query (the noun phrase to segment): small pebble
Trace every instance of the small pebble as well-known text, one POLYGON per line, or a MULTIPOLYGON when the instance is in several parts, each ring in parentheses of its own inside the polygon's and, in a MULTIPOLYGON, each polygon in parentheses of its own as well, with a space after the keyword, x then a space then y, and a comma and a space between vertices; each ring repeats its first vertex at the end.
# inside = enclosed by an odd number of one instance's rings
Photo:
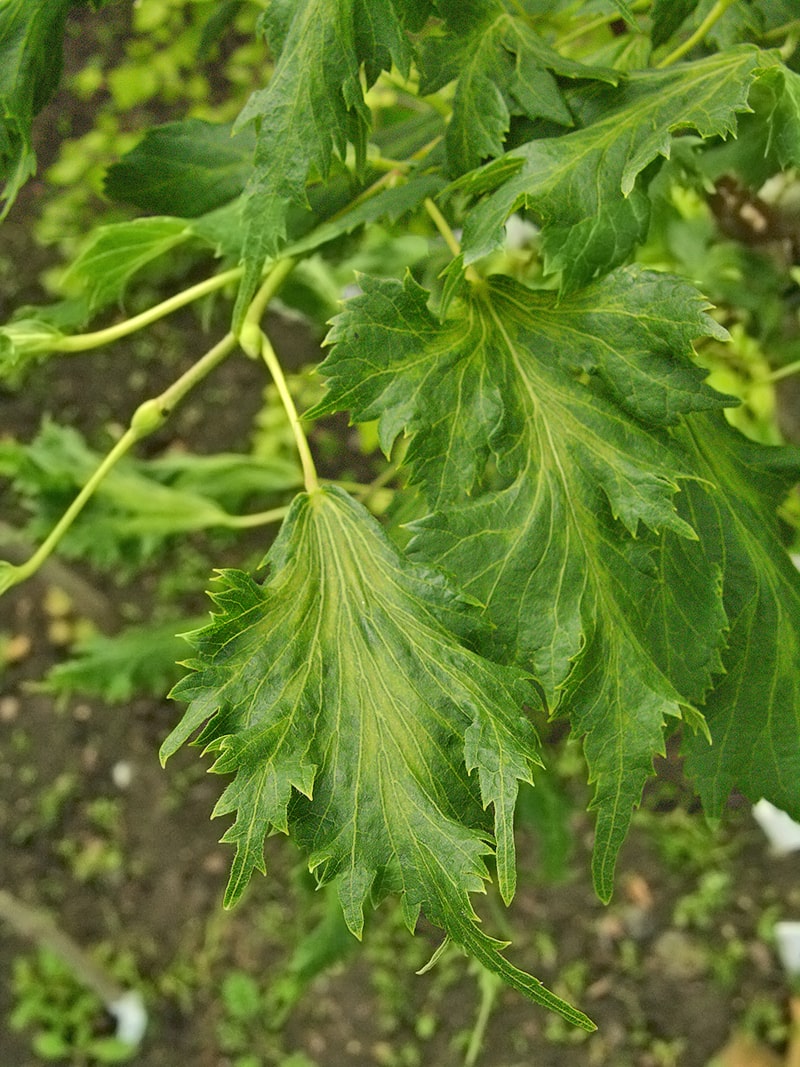
POLYGON ((18 716, 20 708, 20 702, 16 697, 10 696, 0 698, 0 721, 8 723, 15 721, 18 716))
POLYGON ((65 591, 60 588, 55 586, 50 586, 46 591, 43 602, 43 608, 46 615, 53 619, 62 619, 72 613, 72 602, 70 597, 65 591))
POLYGON ((87 745, 83 750, 81 754, 81 762, 85 771, 90 772, 94 770, 97 764, 99 754, 97 748, 92 745, 87 745))
POLYGON ((20 662, 26 658, 30 653, 32 648, 32 643, 30 637, 26 634, 18 634, 9 638, 2 649, 2 658, 8 664, 12 664, 20 662))
POLYGON ((125 790, 129 788, 133 779, 134 773, 132 764, 128 761, 124 760, 120 760, 114 764, 111 770, 111 777, 114 784, 119 790, 125 790))
POLYGON ((207 854, 202 863, 203 870, 210 874, 219 874, 224 872, 228 866, 228 857, 220 849, 207 854))

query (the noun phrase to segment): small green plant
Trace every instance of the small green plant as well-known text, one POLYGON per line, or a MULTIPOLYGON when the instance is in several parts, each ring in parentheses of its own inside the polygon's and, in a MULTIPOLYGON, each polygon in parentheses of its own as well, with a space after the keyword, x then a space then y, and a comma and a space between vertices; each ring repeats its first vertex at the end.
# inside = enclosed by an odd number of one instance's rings
POLYGON ((220 991, 223 1016, 217 1025, 217 1038, 221 1051, 233 1057, 234 1067, 262 1067, 263 1061, 253 1050, 259 1046, 259 1035, 263 1033, 265 1004, 263 994, 253 977, 243 971, 233 970, 225 974, 220 991))
POLYGON ((35 954, 16 958, 12 963, 11 988, 15 1005, 9 1019, 10 1028, 17 1031, 32 1031, 31 1045, 35 1053, 44 1060, 67 1062, 76 1066, 128 1062, 136 1053, 135 1048, 113 1036, 113 1024, 98 996, 79 983, 70 968, 49 950, 41 947, 35 954))
MULTIPOLYGON (((331 886, 350 932, 360 939, 369 910, 396 893, 410 932, 422 914, 489 973, 587 1033, 595 1024, 564 998, 582 993, 582 981, 556 993, 512 963, 471 903, 490 877, 507 905, 516 891, 514 817, 518 793, 544 763, 537 725, 562 719, 582 746, 596 824, 592 870, 598 896, 610 899, 617 856, 656 756, 679 728, 687 768, 708 814, 719 817, 732 789, 800 815, 800 582, 777 511, 800 474, 800 451, 748 438, 725 417, 740 401, 718 389, 728 338, 750 408, 740 427, 764 439, 764 387, 800 368, 796 340, 781 324, 795 280, 753 237, 724 235, 757 216, 779 238, 786 226, 781 196, 800 163, 800 87, 794 5, 769 0, 666 3, 662 0, 275 0, 241 7, 253 17, 268 76, 219 123, 190 114, 148 130, 104 177, 117 217, 93 228, 63 274, 55 305, 21 309, 0 331, 0 376, 18 390, 43 360, 104 350, 190 305, 205 306, 209 347, 168 386, 137 405, 101 454, 68 430, 45 424, 33 443, 3 443, 0 464, 29 505, 36 548, 22 563, 0 563, 0 593, 34 575, 58 547, 104 568, 138 567, 190 533, 265 529, 262 566, 216 573, 211 621, 191 634, 187 672, 171 693, 187 710, 160 748, 163 762, 190 740, 215 756, 214 772, 230 777, 213 813, 234 818, 223 839, 236 846, 224 906, 233 907, 264 862, 264 836, 290 832, 319 884, 331 886), (288 465, 257 456, 132 459, 132 454, 210 374, 232 358, 252 359, 273 381, 295 453, 288 465), (328 333, 324 392, 307 408, 290 386, 264 317, 276 298, 324 316, 340 293, 348 297, 328 333), (332 457, 315 422, 345 413, 386 456, 381 472, 322 471, 332 457)), ((34 165, 31 122, 57 86, 60 41, 68 15, 82 0, 0 0, 0 150, 7 210, 34 165)), ((154 90, 157 64, 109 79, 118 101, 138 104, 154 90)), ((216 40, 237 17, 241 5, 223 5, 206 24, 216 40)), ((715 905, 710 881, 686 921, 706 922, 715 905)), ((158 36, 170 13, 156 3, 143 5, 158 36)))
POLYGON ((723 870, 707 870, 700 874, 696 890, 692 893, 683 897, 676 903, 674 911, 674 921, 677 926, 691 929, 706 930, 711 926, 717 916, 729 903, 732 892, 731 877, 729 873, 723 870))

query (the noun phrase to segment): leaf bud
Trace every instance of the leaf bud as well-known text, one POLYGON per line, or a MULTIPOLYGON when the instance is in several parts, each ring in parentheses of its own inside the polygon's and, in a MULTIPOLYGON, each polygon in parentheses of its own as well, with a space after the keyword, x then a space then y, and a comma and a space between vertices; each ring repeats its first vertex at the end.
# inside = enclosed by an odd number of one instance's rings
POLYGON ((130 428, 137 437, 143 437, 153 432, 161 426, 167 419, 169 412, 164 406, 162 401, 158 398, 152 398, 143 402, 136 410, 131 419, 130 428))
POLYGON ((253 359, 259 359, 261 355, 263 334, 260 326, 257 322, 249 321, 245 321, 242 326, 239 336, 239 342, 246 355, 253 359))

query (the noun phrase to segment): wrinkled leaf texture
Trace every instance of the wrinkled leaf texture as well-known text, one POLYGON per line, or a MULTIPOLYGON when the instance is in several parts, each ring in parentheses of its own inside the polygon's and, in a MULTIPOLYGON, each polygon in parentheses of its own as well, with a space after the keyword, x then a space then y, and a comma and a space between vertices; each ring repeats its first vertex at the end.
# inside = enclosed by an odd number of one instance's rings
MULTIPOLYGON (((193 637, 197 653, 174 695, 190 705, 161 751, 164 758, 192 736, 218 755, 214 770, 235 775, 215 810, 237 816, 225 838, 238 846, 226 902, 236 901, 254 869, 262 870, 265 832, 292 829, 322 882, 334 881, 349 927, 359 935, 365 905, 399 890, 410 928, 421 911, 508 983, 586 1026, 586 1020, 509 964, 476 923, 468 895, 482 888, 492 839, 503 899, 514 894, 513 811, 519 781, 529 780, 536 742, 521 709, 538 681, 551 713, 566 716, 583 740, 598 813, 593 871, 599 896, 611 896, 615 857, 670 724, 706 720, 714 746, 700 733, 684 743, 707 807, 717 811, 732 787, 789 804, 798 766, 798 581, 772 527, 759 531, 757 518, 796 469, 786 453, 747 451, 721 420, 727 400, 706 387, 690 356, 693 337, 722 334, 691 285, 623 265, 646 234, 649 217, 648 180, 676 137, 688 130, 713 139, 733 136, 756 83, 768 87, 770 143, 789 160, 798 99, 776 56, 748 46, 622 79, 557 57, 501 5, 417 0, 275 0, 260 21, 276 64, 268 86, 251 97, 237 123, 255 133, 255 170, 245 190, 245 275, 234 319, 240 319, 265 263, 287 240, 289 211, 307 206, 306 187, 353 148, 356 172, 363 170, 371 118, 362 93, 391 63, 407 73, 412 56, 406 29, 418 29, 435 8, 444 28, 420 52, 424 87, 455 81, 453 118, 445 135, 449 172, 467 171, 451 189, 472 199, 462 239, 466 264, 498 247, 508 215, 523 208, 540 227, 545 270, 560 275, 561 293, 531 291, 504 277, 471 288, 458 282, 459 260, 447 278, 447 318, 430 313, 430 294, 412 282, 368 280, 333 326, 327 398, 312 415, 348 409, 355 421, 377 419, 385 452, 402 432, 410 437, 406 463, 429 508, 404 557, 362 509, 333 488, 298 498, 268 559, 270 573, 263 587, 237 571, 220 574, 213 622, 193 637), (544 135, 502 154, 512 116, 539 121, 544 135), (479 606, 487 628, 466 634, 464 616, 448 584, 479 606)), ((414 174, 409 186, 384 194, 399 212, 435 191, 438 176, 414 174)), ((682 21, 657 4, 656 32, 666 41, 682 21)), ((366 202, 322 234, 376 217, 366 202)), ((321 243, 313 233, 297 246, 307 251, 321 243)))
POLYGON ((421 93, 434 92, 452 80, 456 81, 452 115, 446 131, 448 166, 453 177, 471 170, 485 160, 501 155, 512 114, 524 115, 532 120, 543 118, 567 127, 573 125, 572 113, 554 75, 570 78, 597 79, 616 85, 619 75, 613 70, 588 66, 563 56, 548 46, 528 23, 496 0, 439 0, 438 10, 451 30, 444 35, 430 38, 423 46, 419 60, 422 76, 421 93))
POLYGON ((105 193, 113 199, 130 204, 148 213, 193 218, 221 207, 241 194, 250 175, 255 144, 254 130, 247 126, 232 137, 232 124, 211 122, 192 118, 151 128, 139 144, 108 170, 104 184, 105 193))
POLYGON ((410 550, 453 574, 458 585, 480 601, 494 629, 488 651, 533 669, 552 707, 560 705, 584 739, 598 816, 594 865, 596 887, 605 900, 611 895, 615 858, 656 753, 662 752, 665 719, 682 715, 682 705, 702 698, 718 665, 725 623, 717 569, 698 550, 695 531, 678 515, 673 498, 681 481, 694 476, 691 464, 666 431, 688 412, 719 407, 729 402, 702 384, 702 373, 689 361, 690 339, 703 333, 720 334, 694 289, 678 280, 628 268, 568 298, 528 290, 506 278, 494 278, 442 323, 427 309, 428 293, 415 283, 363 279, 364 295, 349 301, 330 333, 333 350, 322 367, 330 392, 312 415, 346 408, 357 421, 377 418, 380 442, 387 454, 399 433, 410 435, 406 460, 432 511, 416 528, 410 550), (643 628, 630 606, 644 600, 652 605, 658 620, 643 628), (668 598, 680 596, 707 606, 702 613, 676 612, 668 598), (693 649, 688 659, 675 660, 675 646, 693 649))
POLYGON ((587 88, 568 90, 569 102, 580 128, 559 137, 545 137, 530 142, 460 179, 457 186, 478 199, 467 218, 464 231, 465 262, 471 263, 496 248, 503 238, 503 225, 511 213, 524 207, 542 229, 542 251, 547 272, 560 272, 564 288, 577 288, 627 260, 646 234, 650 211, 649 200, 640 174, 659 156, 668 157, 673 133, 692 128, 705 137, 735 133, 737 113, 748 110, 748 94, 754 79, 777 64, 771 56, 747 46, 670 69, 634 72, 617 89, 596 83, 587 88))
POLYGON ((519 781, 529 781, 538 741, 522 707, 534 694, 524 672, 492 663, 469 650, 453 634, 466 626, 457 601, 440 575, 404 559, 367 511, 336 487, 298 496, 267 558, 269 577, 262 587, 241 571, 221 571, 213 598, 219 610, 209 626, 191 636, 197 656, 186 665, 194 669, 172 693, 189 704, 183 719, 161 747, 163 760, 200 729, 196 743, 217 754, 214 771, 235 774, 214 812, 237 815, 223 839, 238 846, 225 899, 230 906, 240 897, 253 870, 264 870, 263 841, 268 830, 293 831, 320 883, 335 882, 347 924, 360 937, 366 904, 393 890, 401 893, 406 924, 413 930, 421 909, 457 943, 515 988, 587 1029, 590 1021, 505 959, 501 944, 481 931, 468 896, 481 890, 488 873, 484 859, 494 843, 499 888, 506 901, 514 894, 513 814, 519 781), (483 814, 493 810, 492 835, 483 814))

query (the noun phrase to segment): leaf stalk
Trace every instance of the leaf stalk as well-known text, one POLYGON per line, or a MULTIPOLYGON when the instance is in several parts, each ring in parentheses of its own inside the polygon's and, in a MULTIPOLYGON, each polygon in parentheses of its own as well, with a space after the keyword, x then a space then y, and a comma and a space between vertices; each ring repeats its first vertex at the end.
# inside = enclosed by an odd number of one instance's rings
MULTIPOLYGON (((425 209, 439 232, 452 255, 455 259, 461 255, 461 247, 452 229, 436 204, 431 198, 427 197, 424 202, 425 209)), ((465 268, 465 277, 472 285, 481 284, 481 279, 474 267, 470 265, 465 268)))
POLYGON ((277 261, 254 296, 243 319, 239 339, 250 355, 258 355, 258 352, 249 352, 245 346, 247 334, 258 327, 268 305, 284 281, 294 268, 296 261, 291 256, 277 261))
POLYGON ((283 281, 295 266, 295 260, 288 257, 277 263, 252 300, 243 319, 239 335, 239 342, 246 353, 252 357, 261 356, 271 373, 288 418, 301 462, 306 492, 313 493, 319 489, 319 481, 310 448, 282 368, 272 345, 260 325, 261 320, 268 304, 283 281))
POLYGON ((779 368, 764 376, 756 379, 752 384, 755 386, 759 386, 767 384, 771 384, 796 374, 800 372, 800 359, 791 363, 779 368))
POLYGON ((706 17, 692 34, 686 40, 663 59, 656 64, 656 69, 664 69, 680 59, 699 43, 703 41, 709 31, 721 18, 735 0, 717 0, 706 17))
POLYGON ((245 529, 281 521, 285 517, 289 510, 288 506, 282 506, 257 513, 227 516, 224 524, 227 528, 236 529, 245 529))
POLYGON ((319 480, 306 435, 288 386, 283 370, 272 345, 265 333, 261 332, 261 354, 273 378, 291 426, 303 472, 305 488, 310 495, 319 491, 319 480))
POLYGON ((34 575, 50 556, 107 475, 136 443, 159 428, 189 391, 202 380, 236 348, 236 339, 229 333, 157 397, 144 401, 132 415, 129 426, 103 459, 37 550, 24 563, 16 565, 0 564, 0 594, 34 575))
POLYGON ((102 330, 68 336, 56 340, 53 345, 54 350, 66 353, 78 353, 112 343, 144 328, 171 313, 219 289, 241 277, 244 268, 236 267, 213 276, 182 291, 137 315, 102 330))

